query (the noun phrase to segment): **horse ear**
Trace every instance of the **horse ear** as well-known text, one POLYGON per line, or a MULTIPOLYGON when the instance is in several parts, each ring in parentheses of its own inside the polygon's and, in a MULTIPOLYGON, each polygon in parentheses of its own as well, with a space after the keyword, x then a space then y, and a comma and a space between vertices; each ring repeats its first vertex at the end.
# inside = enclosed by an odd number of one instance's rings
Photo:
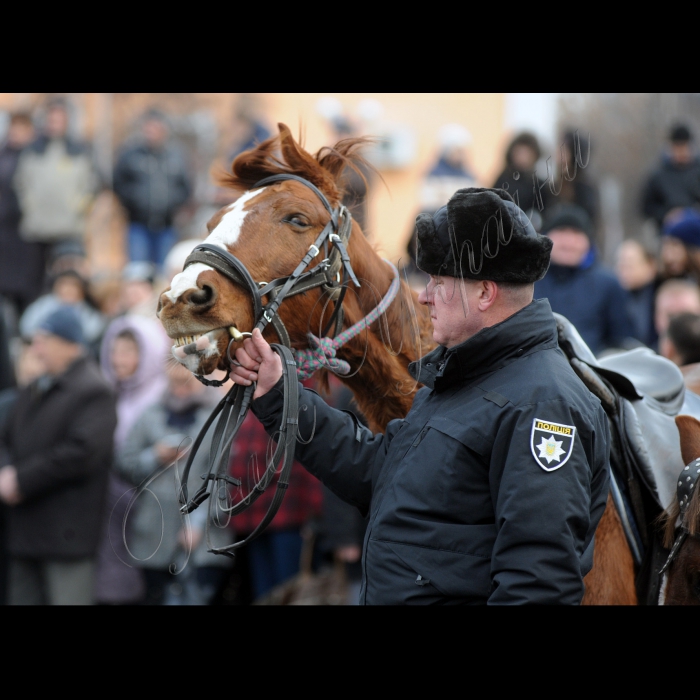
POLYGON ((683 462, 686 465, 700 457, 700 421, 689 415, 680 415, 675 417, 675 421, 680 435, 680 443, 683 462))
POLYGON ((320 189, 327 190, 331 187, 334 188, 334 184, 327 174, 322 170, 314 157, 303 149, 295 140, 288 126, 282 123, 278 123, 280 146, 284 161, 290 168, 294 172, 301 174, 308 180, 320 189))

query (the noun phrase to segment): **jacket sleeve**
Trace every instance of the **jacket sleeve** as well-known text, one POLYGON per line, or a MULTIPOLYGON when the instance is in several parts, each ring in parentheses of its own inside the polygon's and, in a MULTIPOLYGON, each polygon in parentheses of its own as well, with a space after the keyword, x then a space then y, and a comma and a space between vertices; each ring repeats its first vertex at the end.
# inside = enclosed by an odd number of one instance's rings
MULTIPOLYGON (((317 393, 298 384, 299 392, 299 434, 295 454, 297 460, 341 499, 357 507, 364 517, 369 509, 373 480, 381 468, 392 437, 399 428, 401 421, 392 421, 387 427, 386 434, 373 434, 352 413, 331 408, 317 393)), ((252 410, 273 439, 280 425, 283 402, 281 380, 272 390, 252 403, 252 410)))
POLYGON ((512 412, 499 428, 492 459, 503 464, 502 469, 492 467, 492 495, 495 506, 497 532, 491 563, 492 590, 488 604, 580 604, 584 593, 583 578, 591 564, 593 534, 604 509, 607 496, 609 461, 609 430, 604 417, 598 416, 593 424, 573 412, 564 400, 535 403, 512 412), (553 453, 563 462, 559 467, 554 459, 550 465, 544 458, 540 458, 552 471, 545 470, 534 455, 540 453, 536 445, 549 434, 533 431, 533 421, 537 419, 576 427, 571 450, 563 439, 560 443, 566 449, 564 453, 553 453))
POLYGON ((116 427, 116 412, 115 399, 112 393, 105 390, 94 393, 81 402, 62 441, 46 452, 36 454, 15 463, 20 493, 25 501, 29 501, 55 489, 61 485, 83 479, 96 471, 109 468, 110 464, 96 462, 96 455, 106 455, 110 460, 114 431, 116 427))
POLYGON ((642 210, 645 215, 657 221, 660 225, 667 210, 666 204, 663 199, 656 182, 657 174, 652 174, 645 185, 642 194, 642 210))

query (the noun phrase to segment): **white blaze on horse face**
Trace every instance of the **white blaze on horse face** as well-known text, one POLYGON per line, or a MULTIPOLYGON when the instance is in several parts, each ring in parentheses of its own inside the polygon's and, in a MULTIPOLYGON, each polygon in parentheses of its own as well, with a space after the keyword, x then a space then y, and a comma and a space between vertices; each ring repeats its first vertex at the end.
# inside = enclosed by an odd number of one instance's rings
MULTIPOLYGON (((248 212, 244 210, 245 204, 265 189, 260 188, 245 193, 234 203, 230 207, 219 223, 204 242, 217 246, 228 251, 238 240, 243 222, 248 212)), ((174 304, 181 294, 188 290, 197 288, 197 280, 200 273, 209 270, 214 270, 210 266, 200 263, 193 263, 173 278, 170 290, 164 294, 174 304)))

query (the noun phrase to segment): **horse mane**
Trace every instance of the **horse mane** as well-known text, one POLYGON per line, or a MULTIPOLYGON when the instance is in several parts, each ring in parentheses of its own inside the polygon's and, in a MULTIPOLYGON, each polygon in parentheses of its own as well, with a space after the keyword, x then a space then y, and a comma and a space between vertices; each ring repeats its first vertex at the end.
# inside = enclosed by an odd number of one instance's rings
POLYGON ((365 173, 370 171, 378 174, 376 170, 360 153, 362 149, 375 143, 375 139, 367 137, 351 137, 340 140, 333 146, 324 146, 313 156, 303 149, 300 137, 299 144, 295 141, 289 128, 284 123, 278 123, 279 134, 267 139, 254 148, 238 155, 231 165, 231 172, 221 172, 213 174, 218 185, 238 191, 247 191, 265 177, 280 174, 293 174, 304 178, 313 184, 326 195, 333 204, 337 203, 344 194, 340 176, 347 167, 354 170, 368 186, 365 173))

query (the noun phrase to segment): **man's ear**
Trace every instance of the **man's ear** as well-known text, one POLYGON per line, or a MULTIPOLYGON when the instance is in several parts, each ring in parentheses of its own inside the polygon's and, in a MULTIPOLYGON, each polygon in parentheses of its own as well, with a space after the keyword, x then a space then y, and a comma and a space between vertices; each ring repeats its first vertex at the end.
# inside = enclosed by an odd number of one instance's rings
POLYGON ((487 311, 493 304, 496 300, 499 294, 498 284, 490 280, 479 280, 478 303, 478 307, 480 311, 487 311))

